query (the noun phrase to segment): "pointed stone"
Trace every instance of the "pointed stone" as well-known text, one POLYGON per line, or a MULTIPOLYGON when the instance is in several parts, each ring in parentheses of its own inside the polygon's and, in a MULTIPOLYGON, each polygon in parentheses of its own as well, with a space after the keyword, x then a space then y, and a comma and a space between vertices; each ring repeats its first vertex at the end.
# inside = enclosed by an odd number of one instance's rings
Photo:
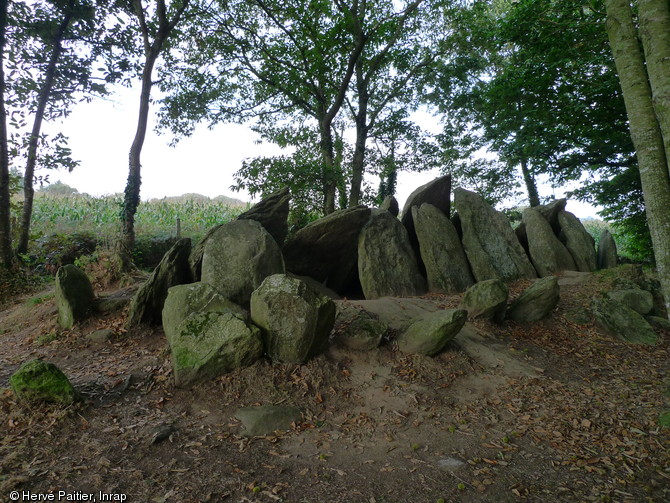
POLYGON ((561 231, 560 236, 566 247, 571 254, 575 262, 578 271, 583 272, 592 272, 596 270, 597 264, 597 258, 594 239, 586 230, 580 220, 572 213, 565 211, 560 211, 557 217, 561 231))
POLYGON ((258 221, 270 234, 281 248, 288 233, 288 224, 289 204, 291 196, 288 187, 285 187, 280 190, 269 195, 261 199, 258 203, 248 210, 238 216, 239 220, 248 219, 258 221))
POLYGON ((616 267, 618 263, 617 249, 616 244, 610 232, 605 228, 601 233, 598 245, 597 258, 597 263, 598 269, 607 269, 616 267))
POLYGON ((528 248, 531 261, 537 272, 540 277, 549 276, 562 271, 569 270, 576 270, 576 266, 571 254, 556 236, 553 231, 548 221, 535 208, 529 208, 523 211, 522 219, 525 226, 528 243, 528 248))

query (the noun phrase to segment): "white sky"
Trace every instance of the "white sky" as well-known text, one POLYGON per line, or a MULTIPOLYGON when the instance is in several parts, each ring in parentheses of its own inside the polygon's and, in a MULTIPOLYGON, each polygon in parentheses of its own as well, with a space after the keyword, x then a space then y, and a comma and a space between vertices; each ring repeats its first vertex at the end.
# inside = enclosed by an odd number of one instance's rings
MULTIPOLYGON (((142 175, 141 196, 143 200, 196 192, 211 197, 223 195, 249 201, 248 193, 232 191, 233 175, 241 166, 242 159, 281 153, 281 149, 273 145, 256 143, 257 136, 244 126, 233 124, 219 125, 210 130, 204 125, 197 128, 193 136, 181 140, 176 147, 169 147, 170 135, 158 136, 154 130, 154 123, 151 121, 142 153, 142 175)), ((128 174, 128 153, 136 128, 139 93, 136 89, 121 88, 109 99, 80 104, 62 124, 45 125, 45 132, 61 131, 68 137, 74 158, 82 162, 72 173, 61 171, 49 173, 50 182, 60 181, 79 190, 96 196, 123 192, 128 174)), ((396 197, 402 207, 410 192, 440 175, 437 171, 422 173, 399 173, 396 197)), ((597 216, 595 207, 570 200, 567 209, 581 218, 597 216)), ((542 197, 553 193, 559 198, 563 194, 545 185, 540 187, 542 197)), ((435 127, 435 120, 425 113, 421 120, 429 130, 435 127)))

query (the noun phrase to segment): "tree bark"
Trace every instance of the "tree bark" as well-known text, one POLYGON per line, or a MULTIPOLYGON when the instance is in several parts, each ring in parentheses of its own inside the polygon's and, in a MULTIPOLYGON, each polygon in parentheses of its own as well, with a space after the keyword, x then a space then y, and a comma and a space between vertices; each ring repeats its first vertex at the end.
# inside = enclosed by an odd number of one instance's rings
POLYGON ((58 29, 54 36, 52 53, 45 72, 45 79, 40 89, 33 125, 29 141, 26 166, 24 176, 24 199, 22 213, 21 229, 17 249, 18 253, 25 254, 28 248, 33 205, 34 193, 33 181, 37 160, 38 143, 45 112, 53 86, 57 67, 62 51, 62 42, 66 31, 72 19, 73 1, 70 0, 63 19, 59 25, 58 29))
POLYGON ((350 193, 348 206, 353 207, 359 204, 364 171, 366 144, 369 130, 367 126, 367 95, 359 92, 358 104, 358 108, 355 120, 356 124, 356 139, 352 163, 352 175, 350 193))
POLYGON ((4 267, 8 269, 12 267, 13 258, 11 241, 9 175, 8 141, 7 130, 7 123, 5 107, 5 86, 4 63, 5 33, 7 22, 7 14, 8 0, 0 0, 0 260, 4 267))
POLYGON ((323 209, 325 215, 335 212, 335 204, 337 188, 337 180, 334 172, 335 168, 334 161, 334 145, 331 126, 331 122, 325 118, 320 121, 320 143, 323 161, 323 192, 324 196, 323 209))
POLYGON ((527 161, 524 157, 520 163, 523 177, 527 190, 528 195, 529 203, 531 207, 535 207, 540 205, 539 195, 536 183, 528 168, 527 161))
MULTIPOLYGON (((666 305, 670 313, 670 212, 670 175, 660 127, 652 102, 652 93, 645 67, 645 62, 639 46, 636 30, 633 22, 631 6, 627 0, 605 0, 607 16, 606 27, 625 102, 631 135, 636 151, 647 215, 658 272, 664 295, 666 305)), ((642 12, 646 5, 640 2, 640 18, 645 17, 647 13, 642 12)), ((652 32, 650 42, 657 43, 652 32)))
POLYGON ((639 0, 640 25, 639 30, 644 50, 646 65, 652 92, 652 100, 655 112, 663 138, 667 164, 670 169, 670 2, 666 0, 639 0))

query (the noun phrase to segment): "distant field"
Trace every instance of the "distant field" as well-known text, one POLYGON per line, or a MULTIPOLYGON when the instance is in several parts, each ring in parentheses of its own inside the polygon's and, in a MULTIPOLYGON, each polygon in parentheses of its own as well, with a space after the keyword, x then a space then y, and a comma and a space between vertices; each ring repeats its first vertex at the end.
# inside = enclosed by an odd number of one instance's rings
MULTIPOLYGON (((213 226, 230 221, 246 209, 246 205, 240 201, 228 199, 223 200, 211 199, 196 194, 177 197, 152 200, 140 203, 136 216, 135 225, 137 237, 168 237, 175 236, 177 231, 177 219, 181 221, 181 236, 199 239, 213 226)), ((63 196, 58 196, 37 193, 34 201, 32 235, 41 236, 57 233, 70 234, 76 232, 87 232, 95 234, 102 241, 113 240, 119 231, 119 215, 122 199, 120 195, 101 197, 94 197, 79 194, 63 196)))

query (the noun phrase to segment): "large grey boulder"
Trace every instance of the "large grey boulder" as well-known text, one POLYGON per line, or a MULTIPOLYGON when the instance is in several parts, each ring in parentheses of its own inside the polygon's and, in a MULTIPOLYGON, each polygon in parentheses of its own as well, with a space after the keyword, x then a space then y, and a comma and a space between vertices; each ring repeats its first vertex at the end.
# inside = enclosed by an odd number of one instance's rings
POLYGON ((266 277, 284 272, 284 264, 281 251, 274 239, 256 220, 237 220, 225 224, 212 234, 205 244, 202 265, 202 281, 210 284, 224 297, 242 306, 248 303, 252 293, 266 277))
POLYGON ((517 322, 526 323, 538 321, 548 316, 558 304, 560 297, 560 289, 557 276, 549 276, 536 281, 531 286, 524 290, 514 302, 509 306, 507 317, 517 322))
POLYGON ((340 303, 337 307, 337 311, 334 331, 337 337, 336 341, 343 346, 349 349, 365 351, 378 347, 383 337, 386 333, 388 329, 387 325, 372 316, 366 311, 348 304, 340 303))
POLYGON ((432 291, 439 291, 449 293, 455 293, 462 292, 474 284, 474 279, 455 227, 445 214, 431 204, 425 203, 418 207, 412 207, 413 219, 421 256, 426 270, 428 288, 432 291))
POLYGON ((487 319, 499 323, 504 320, 507 307, 507 302, 509 294, 507 286, 501 281, 497 279, 492 279, 476 283, 465 292, 460 308, 467 310, 469 318, 475 319, 476 318, 487 319))
POLYGON ((611 234, 607 229, 603 229, 600 235, 597 253, 597 265, 598 269, 607 269, 616 267, 618 263, 617 249, 616 244, 611 234))
POLYGON ((572 213, 565 211, 559 211, 557 218, 561 230, 560 235, 561 239, 572 256, 578 271, 583 272, 592 272, 596 270, 597 266, 597 258, 594 239, 584 227, 580 220, 572 213))
POLYGON ((244 319, 233 313, 200 312, 191 314, 181 322, 177 330, 166 333, 172 356, 173 370, 176 387, 186 387, 204 380, 213 378, 241 367, 250 365, 262 355, 262 343, 259 329, 246 323, 244 319))
POLYGON ((416 206, 420 206, 425 203, 431 204, 448 216, 450 215, 451 175, 446 175, 437 178, 428 183, 421 186, 414 190, 407 199, 403 208, 402 216, 401 220, 407 231, 411 246, 419 262, 420 270, 423 270, 423 265, 420 260, 419 245, 415 230, 412 208, 416 206))
POLYGON ((95 297, 91 283, 85 273, 75 265, 69 264, 59 268, 56 274, 55 283, 55 299, 58 310, 58 324, 64 328, 71 328, 76 322, 86 318, 93 308, 95 297))
POLYGON ((181 284, 190 283, 192 278, 188 260, 191 249, 191 242, 189 238, 183 238, 176 242, 173 246, 164 256, 149 278, 139 289, 131 301, 127 324, 132 327, 141 324, 159 324, 162 320, 162 310, 169 288, 181 284))
POLYGON ((552 227, 557 235, 560 229, 560 224, 558 218, 560 212, 564 211, 567 203, 567 199, 561 198, 544 205, 540 205, 535 207, 545 219, 552 227))
POLYGON ((397 200, 393 195, 388 195, 390 196, 386 196, 384 200, 380 206, 380 209, 390 212, 394 217, 397 217, 399 213, 399 204, 397 200))
POLYGON ((461 330, 467 320, 468 312, 462 309, 453 309, 435 312, 416 321, 405 331, 398 336, 397 341, 399 349, 406 353, 420 354, 431 356, 438 354, 461 330))
POLYGON ((548 221, 541 215, 539 211, 533 208, 526 208, 522 214, 522 220, 525 226, 528 243, 528 249, 531 261, 537 272, 540 277, 549 276, 562 271, 569 270, 576 270, 576 266, 571 254, 568 250, 555 235, 548 221))
POLYGON ((164 332, 169 339, 176 334, 180 324, 191 314, 199 312, 231 312, 244 319, 248 318, 248 313, 240 306, 225 298, 209 284, 201 282, 175 286, 170 288, 162 312, 162 323, 164 332))
POLYGON ((10 377, 9 382, 10 387, 18 399, 27 402, 41 402, 54 403, 62 405, 70 405, 80 397, 68 379, 57 366, 39 359, 35 359, 25 363, 10 377))
POLYGON ((634 310, 618 301, 606 298, 594 299, 592 303, 592 309, 596 322, 603 328, 609 332, 614 336, 626 342, 638 344, 653 345, 657 342, 658 336, 643 316, 634 310))
POLYGON ((425 290, 425 280, 421 275, 405 227, 387 211, 375 210, 360 234, 358 244, 358 268, 360 283, 366 299, 372 299, 388 296, 411 296, 423 294, 425 290))
POLYGON ((309 224, 294 234, 284 245, 283 252, 287 270, 297 275, 309 276, 322 283, 340 294, 345 293, 348 288, 358 287, 357 268, 357 246, 359 233, 370 217, 370 209, 364 206, 358 206, 337 211, 309 224))
POLYGON ((459 188, 454 190, 454 204, 459 214, 463 233, 462 243, 476 281, 482 281, 496 278, 506 281, 510 281, 521 278, 535 278, 537 275, 525 252, 508 221, 504 215, 496 211, 484 201, 482 197, 472 192, 459 188))
POLYGON ((654 307, 654 298, 651 292, 635 288, 631 289, 609 291, 606 295, 609 299, 619 302, 634 310, 643 316, 649 314, 654 307))
POLYGON ((248 210, 238 216, 239 220, 248 219, 258 221, 270 234, 275 240, 278 245, 282 246, 288 233, 288 219, 290 196, 289 187, 284 188, 269 195, 261 199, 258 203, 248 210))
POLYGON ((320 294, 306 283, 297 278, 282 274, 267 277, 251 297, 251 320, 261 328, 266 352, 272 360, 287 363, 303 363, 324 349, 334 324, 336 310, 334 302, 330 298, 320 294))

